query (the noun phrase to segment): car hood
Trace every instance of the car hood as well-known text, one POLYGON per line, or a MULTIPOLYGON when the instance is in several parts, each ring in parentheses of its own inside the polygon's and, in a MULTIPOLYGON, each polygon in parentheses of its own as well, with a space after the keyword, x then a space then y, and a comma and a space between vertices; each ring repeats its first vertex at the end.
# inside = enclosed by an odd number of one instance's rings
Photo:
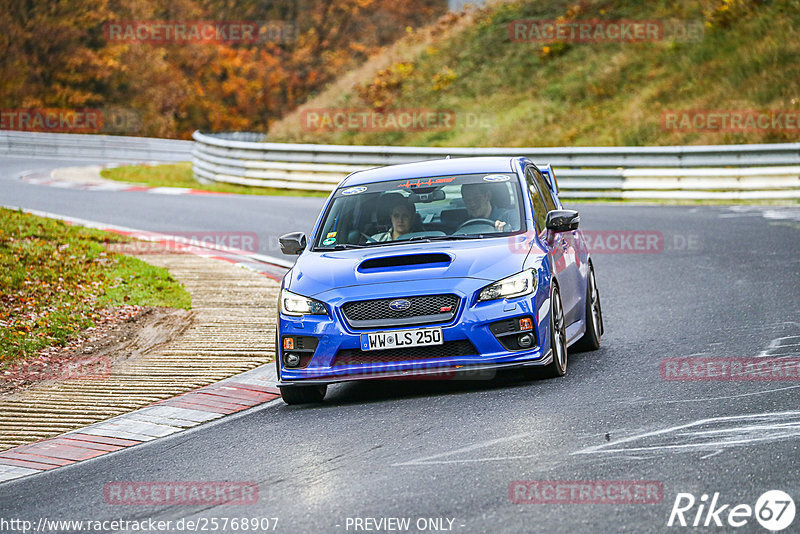
POLYGON ((521 271, 527 250, 520 250, 518 242, 524 242, 524 235, 506 237, 429 243, 388 245, 370 248, 320 252, 305 252, 299 258, 285 281, 285 287, 293 292, 312 297, 334 289, 351 286, 450 278, 471 278, 491 282, 521 271))

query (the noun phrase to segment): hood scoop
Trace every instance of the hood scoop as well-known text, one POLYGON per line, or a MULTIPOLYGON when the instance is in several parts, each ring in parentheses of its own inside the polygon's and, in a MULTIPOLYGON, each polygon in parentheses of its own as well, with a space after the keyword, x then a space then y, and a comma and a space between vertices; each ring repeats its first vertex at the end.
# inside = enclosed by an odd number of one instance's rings
POLYGON ((422 254, 418 254, 400 255, 372 258, 363 261, 356 269, 360 272, 372 272, 382 270, 409 269, 420 268, 446 267, 451 263, 452 259, 450 255, 443 253, 426 253, 422 254))

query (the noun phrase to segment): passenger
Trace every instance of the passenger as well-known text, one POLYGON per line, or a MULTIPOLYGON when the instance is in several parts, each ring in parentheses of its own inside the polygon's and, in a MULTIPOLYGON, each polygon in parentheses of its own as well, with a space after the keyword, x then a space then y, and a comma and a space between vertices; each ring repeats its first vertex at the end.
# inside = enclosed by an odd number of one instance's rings
POLYGON ((468 215, 468 219, 488 219, 494 222, 495 229, 498 231, 515 231, 519 227, 518 214, 515 210, 508 208, 502 208, 494 207, 491 202, 491 184, 477 183, 465 184, 461 186, 461 193, 468 215))
POLYGON ((396 240, 401 236, 410 232, 416 216, 416 209, 414 203, 407 198, 404 197, 394 200, 394 204, 391 210, 391 229, 384 232, 373 235, 371 239, 378 242, 387 242, 396 240))

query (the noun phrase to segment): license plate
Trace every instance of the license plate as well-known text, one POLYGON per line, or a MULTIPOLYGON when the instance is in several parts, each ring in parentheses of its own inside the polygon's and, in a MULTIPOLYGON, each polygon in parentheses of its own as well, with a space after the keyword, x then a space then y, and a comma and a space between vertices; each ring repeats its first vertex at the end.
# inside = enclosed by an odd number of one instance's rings
POLYGON ((362 350, 381 350, 399 348, 439 345, 443 344, 442 333, 442 328, 429 328, 399 331, 377 332, 366 334, 361 334, 361 344, 362 350))

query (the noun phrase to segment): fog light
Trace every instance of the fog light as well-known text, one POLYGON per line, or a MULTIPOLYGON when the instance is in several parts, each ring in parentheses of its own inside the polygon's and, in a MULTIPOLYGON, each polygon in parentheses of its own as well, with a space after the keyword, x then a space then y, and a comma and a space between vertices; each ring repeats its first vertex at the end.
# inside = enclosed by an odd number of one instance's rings
POLYGON ((533 337, 529 334, 523 334, 518 337, 518 342, 519 346, 523 348, 527 348, 531 346, 533 343, 533 337))
POLYGON ((293 353, 287 353, 284 359, 287 367, 296 367, 300 365, 300 361, 301 359, 299 354, 293 353))

